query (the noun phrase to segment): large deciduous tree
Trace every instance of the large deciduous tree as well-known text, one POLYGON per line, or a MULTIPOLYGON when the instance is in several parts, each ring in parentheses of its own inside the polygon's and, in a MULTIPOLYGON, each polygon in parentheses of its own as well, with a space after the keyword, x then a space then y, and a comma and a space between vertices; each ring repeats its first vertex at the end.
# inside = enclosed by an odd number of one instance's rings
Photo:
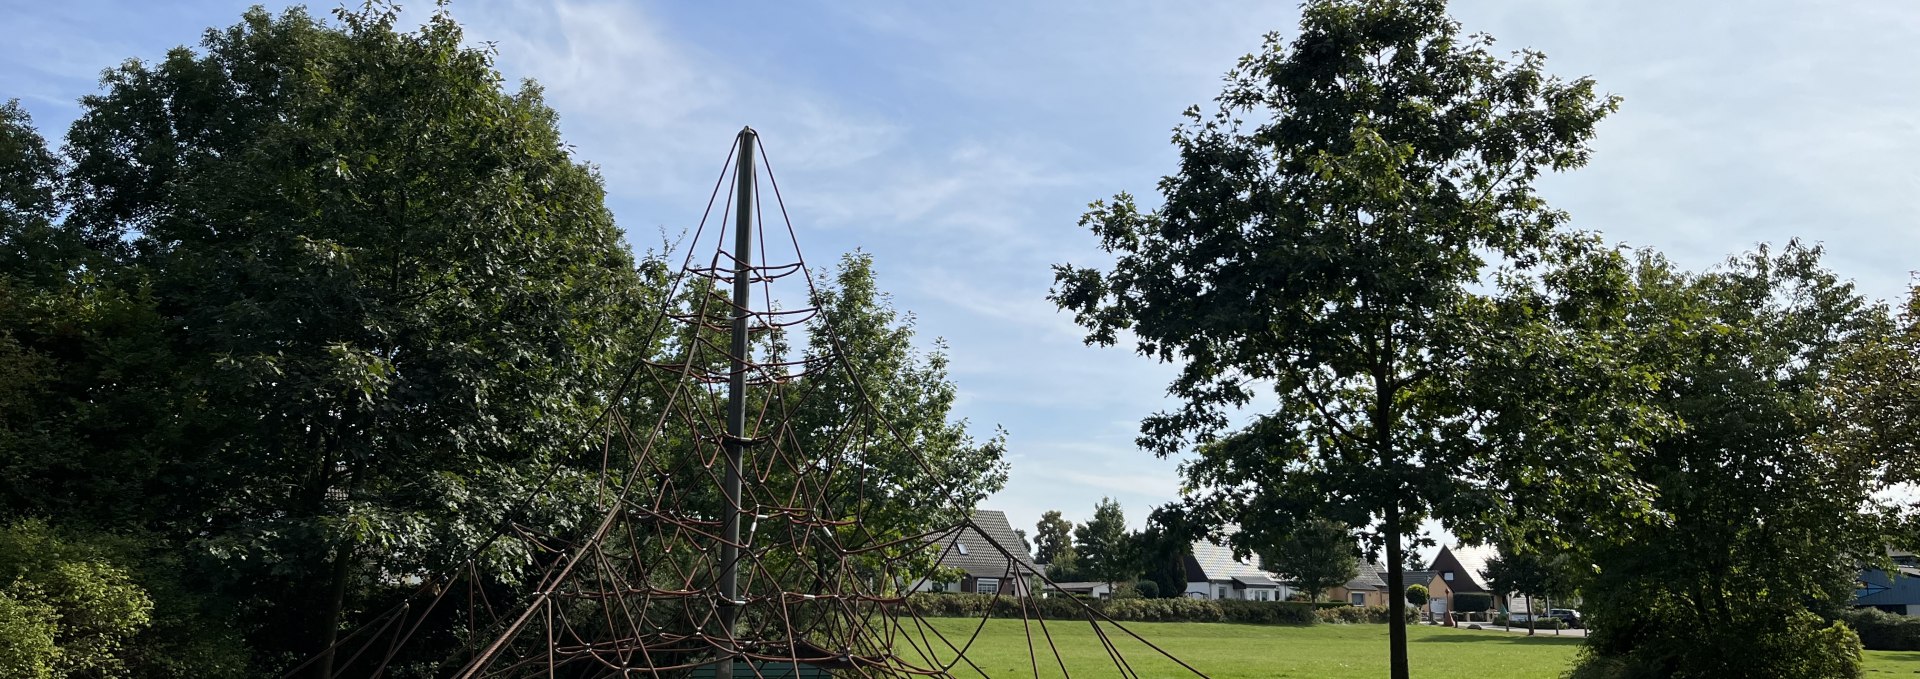
POLYGON ((1520 612, 1527 614, 1528 634, 1534 634, 1538 617, 1547 612, 1536 600, 1542 598, 1563 600, 1573 594, 1579 574, 1574 567, 1574 553, 1543 554, 1538 551, 1504 551, 1500 557, 1488 561, 1485 575, 1496 592, 1523 595, 1527 601, 1526 610, 1520 612))
MULTIPOLYGON (((966 520, 979 501, 1004 487, 1006 479, 1005 432, 997 428, 984 440, 974 438, 966 420, 952 417, 958 387, 949 379, 945 342, 935 339, 931 352, 916 349, 913 316, 897 310, 878 284, 870 255, 855 252, 842 257, 830 280, 822 281, 812 302, 820 311, 807 326, 807 344, 800 357, 813 371, 801 378, 786 403, 798 449, 836 466, 823 499, 833 516, 859 521, 845 529, 870 543, 887 543, 966 520)), ((931 568, 932 551, 905 546, 920 567, 931 568)))
MULTIPOLYGON (((460 28, 442 13, 414 32, 395 30, 395 14, 377 5, 328 25, 296 9, 276 17, 254 9, 235 27, 207 32, 200 52, 179 47, 158 63, 129 62, 106 73, 103 93, 87 97, 69 138, 73 200, 65 228, 117 263, 154 304, 164 344, 195 391, 175 404, 199 418, 196 440, 169 452, 167 513, 151 518, 216 558, 223 590, 263 594, 244 609, 263 658, 310 653, 329 644, 358 606, 414 577, 442 573, 519 511, 539 512, 543 523, 564 530, 580 514, 589 485, 573 462, 592 439, 587 427, 612 385, 616 364, 639 351, 631 331, 648 295, 606 207, 598 175, 571 157, 536 86, 505 92, 487 51, 465 46, 460 28)), ((483 571, 507 579, 528 562, 507 540, 482 557, 483 571)))
POLYGON ((1331 519, 1313 518, 1299 523, 1282 539, 1257 551, 1266 570, 1280 574, 1315 602, 1328 590, 1346 583, 1358 575, 1360 566, 1358 546, 1349 526, 1331 519))
POLYGON ((1137 562, 1133 548, 1135 542, 1128 533, 1122 508, 1116 501, 1103 497, 1090 519, 1073 530, 1080 566, 1086 575, 1112 585, 1117 582, 1131 582, 1138 573, 1137 562))
POLYGON ((1074 560, 1075 552, 1072 540, 1073 523, 1063 518, 1060 510, 1050 510, 1045 512, 1036 524, 1034 536, 1036 563, 1043 565, 1052 565, 1056 563, 1070 563, 1074 560))
MULTIPOLYGON (((1074 314, 1093 344, 1135 339, 1139 353, 1184 366, 1169 390, 1182 405, 1144 420, 1139 444, 1164 457, 1198 444, 1202 458, 1186 467, 1198 517, 1214 524, 1243 523, 1236 549, 1285 533, 1287 517, 1319 513, 1364 528, 1385 547, 1391 591, 1403 591, 1404 537, 1429 515, 1480 523, 1505 509, 1502 498, 1514 485, 1606 484, 1605 468, 1617 461, 1597 423, 1634 421, 1594 416, 1634 393, 1634 371, 1600 367, 1609 292, 1620 284, 1620 262, 1561 229, 1566 215, 1548 207, 1532 188, 1539 174, 1583 165, 1595 124, 1617 106, 1586 80, 1563 81, 1546 73, 1541 54, 1523 51, 1510 61, 1495 54, 1489 37, 1463 34, 1440 0, 1306 2, 1299 35, 1289 43, 1275 36, 1231 71, 1212 115, 1193 107, 1175 137, 1179 171, 1160 180, 1161 206, 1148 210, 1127 193, 1094 204, 1081 220, 1118 259, 1108 269, 1058 266, 1053 301, 1074 314), (1272 387, 1278 408, 1226 437, 1235 410, 1252 403, 1261 384, 1272 387), (1546 473, 1535 463, 1550 457, 1564 464, 1546 473), (1479 445, 1497 436, 1519 447, 1479 445), (1569 399, 1538 408, 1527 399, 1569 399)), ((1403 599, 1391 596, 1391 676, 1407 677, 1403 599)))
POLYGON ((1899 388, 1871 357, 1889 338, 1885 308, 1869 304, 1819 262, 1819 250, 1795 243, 1738 256, 1719 269, 1699 274, 1680 272, 1659 256, 1642 257, 1632 320, 1639 341, 1629 347, 1644 361, 1665 366, 1657 404, 1684 424, 1632 456, 1636 479, 1657 490, 1653 522, 1629 523, 1618 539, 1595 542, 1589 555, 1596 573, 1583 590, 1583 606, 1591 616, 1587 664, 1629 677, 1856 677, 1859 642, 1848 629, 1822 620, 1843 606, 1856 587, 1858 561, 1883 553, 1884 505, 1874 496, 1886 486, 1883 475, 1905 464, 1872 442, 1880 423, 1874 389, 1899 388))

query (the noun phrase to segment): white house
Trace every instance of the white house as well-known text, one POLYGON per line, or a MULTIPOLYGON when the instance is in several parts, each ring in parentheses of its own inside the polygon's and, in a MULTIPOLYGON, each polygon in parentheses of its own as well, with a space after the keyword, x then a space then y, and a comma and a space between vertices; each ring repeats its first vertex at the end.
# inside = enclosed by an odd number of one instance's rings
POLYGON ((1050 589, 1069 594, 1075 594, 1098 599, 1107 599, 1112 597, 1111 584, 1104 582, 1075 581, 1071 582, 1056 582, 1050 589))
POLYGON ((1262 570, 1258 556, 1251 556, 1244 561, 1235 558, 1230 548, 1203 540, 1194 542, 1190 553, 1185 560, 1187 586, 1184 595, 1191 598, 1252 600, 1257 601, 1284 601, 1294 593, 1294 589, 1280 582, 1276 574, 1262 570))

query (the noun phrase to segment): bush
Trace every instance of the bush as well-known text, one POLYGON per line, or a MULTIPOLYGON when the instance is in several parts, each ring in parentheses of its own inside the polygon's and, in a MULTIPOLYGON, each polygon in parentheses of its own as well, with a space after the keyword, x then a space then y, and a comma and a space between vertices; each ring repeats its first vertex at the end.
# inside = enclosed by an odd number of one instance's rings
POLYGON ((1453 610, 1457 612, 1479 612, 1493 609, 1493 600, 1491 595, 1486 593, 1455 593, 1453 600, 1453 610))
MULTIPOLYGON (((1533 622, 1532 629, 1543 630, 1564 630, 1569 628, 1564 621, 1554 618, 1541 617, 1533 622)), ((1528 622, 1522 621, 1509 623, 1510 617, 1507 613, 1495 614, 1492 624, 1520 628, 1528 627, 1528 622)))
POLYGON ((121 676, 127 674, 128 641, 150 626, 153 604, 148 592, 136 584, 128 570, 108 561, 108 554, 68 540, 39 521, 22 521, 0 530, 0 583, 0 607, 13 622, 0 630, 0 667, 11 677, 121 676), (44 653, 49 640, 55 647, 44 653))
MULTIPOLYGON (((1386 606, 1353 606, 1349 605, 1335 608, 1325 608, 1315 611, 1316 621, 1321 623, 1342 624, 1386 624, 1391 618, 1390 608, 1386 606)), ((1408 623, 1416 621, 1417 611, 1410 607, 1406 610, 1408 623)))
POLYGON ((1857 679, 1861 673, 1861 638, 1843 622, 1828 622, 1808 611, 1764 606, 1743 610, 1747 614, 1718 626, 1691 625, 1686 618, 1664 616, 1660 610, 1617 609, 1617 613, 1594 619, 1604 624, 1589 631, 1588 644, 1569 679, 1719 679, 1723 677, 1765 677, 1771 679, 1857 679))
POLYGON ((1920 651, 1920 618, 1898 615, 1874 609, 1862 609, 1844 612, 1838 619, 1856 632, 1864 648, 1872 650, 1901 651, 1920 651))
POLYGON ((1426 585, 1414 584, 1407 587, 1405 599, 1415 607, 1425 606, 1430 601, 1430 593, 1426 585))
POLYGON ((1136 595, 1142 598, 1158 598, 1160 595, 1159 584, 1151 580, 1141 580, 1133 584, 1136 595))
POLYGON ((1156 622, 1216 622, 1227 621, 1224 608, 1218 604, 1231 603, 1189 598, 1174 599, 1138 599, 1107 601, 1097 608, 1114 620, 1156 622))
POLYGON ((1221 605, 1226 621, 1239 623, 1258 624, 1307 625, 1315 622, 1314 606, 1298 602, 1221 600, 1214 603, 1221 605))

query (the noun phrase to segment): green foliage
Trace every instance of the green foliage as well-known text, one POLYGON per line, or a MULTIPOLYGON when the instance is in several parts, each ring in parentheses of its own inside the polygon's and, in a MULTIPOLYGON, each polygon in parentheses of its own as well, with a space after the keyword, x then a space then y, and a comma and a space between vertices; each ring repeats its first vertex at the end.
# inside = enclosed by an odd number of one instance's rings
POLYGON ((1670 627, 1646 629, 1643 635, 1669 637, 1650 644, 1664 647, 1685 644, 1690 638, 1706 649, 1695 655, 1656 657, 1646 654, 1617 655, 1604 653, 1599 645, 1585 647, 1575 669, 1568 676, 1577 679, 1647 679, 1704 676, 1794 679, 1852 679, 1862 676, 1862 641, 1844 622, 1827 622, 1805 610, 1762 624, 1743 623, 1738 626, 1697 630, 1690 634, 1670 627), (1712 667, 1717 674, 1706 674, 1712 667))
MULTIPOLYGON (((821 283, 813 302, 821 311, 807 326, 808 342, 800 357, 811 365, 832 365, 831 356, 843 356, 848 368, 824 370, 803 377, 793 389, 787 413, 800 450, 825 451, 841 449, 861 451, 841 459, 824 503, 841 518, 861 517, 861 526, 848 528, 848 540, 887 542, 957 523, 971 514, 977 502, 1004 487, 1007 475, 1004 431, 980 442, 971 437, 967 421, 951 417, 957 390, 949 375, 944 342, 935 340, 933 352, 917 351, 912 316, 897 311, 876 280, 871 256, 855 252, 842 258, 830 281, 821 283), (858 431, 846 432, 855 404, 870 404, 858 431)), ((929 559, 933 556, 916 546, 906 548, 929 559)))
POLYGON ((1494 603, 1492 595, 1484 592, 1455 592, 1452 598, 1452 610, 1457 613, 1470 612, 1479 612, 1493 609, 1494 603))
POLYGON ((1856 632, 1865 649, 1888 651, 1920 651, 1920 618, 1886 612, 1875 609, 1857 609, 1843 612, 1838 619, 1856 632))
MULTIPOLYGON (((1920 286, 1914 286, 1897 312, 1889 329, 1862 337, 1825 379, 1825 392, 1833 404, 1835 427, 1815 435, 1815 447, 1838 455, 1861 451, 1878 451, 1873 457, 1878 484, 1890 486, 1920 480, 1920 286)), ((1910 543, 1920 536, 1920 524, 1912 524, 1913 513, 1909 512, 1909 523, 1894 540, 1898 543, 1910 543)))
POLYGON ((1069 554, 1055 559, 1053 563, 1047 564, 1045 568, 1045 574, 1048 579, 1055 582, 1078 582, 1088 575, 1082 570, 1077 557, 1067 558, 1074 555, 1069 554))
POLYGON ((1346 583, 1358 575, 1360 563, 1358 548, 1350 527, 1338 521, 1316 517, 1296 524, 1277 542, 1258 551, 1263 567, 1283 576, 1313 601, 1318 601, 1321 595, 1328 590, 1346 583))
POLYGON ((1422 584, 1414 584, 1408 586, 1405 591, 1405 597, 1408 603, 1416 607, 1424 607, 1430 600, 1430 592, 1426 585, 1422 584))
MULTIPOLYGON (((1532 188, 1540 174, 1584 165, 1595 124, 1617 106, 1588 80, 1564 81, 1546 74, 1541 55, 1524 51, 1512 62, 1495 55, 1488 37, 1463 35, 1440 0, 1386 3, 1320 0, 1306 3, 1299 35, 1290 44, 1275 36, 1231 71, 1211 116, 1194 107, 1175 136, 1180 168, 1160 181, 1161 206, 1146 212, 1127 193, 1094 203, 1080 221, 1117 260, 1108 270, 1059 265, 1051 298, 1087 330, 1088 343, 1109 345, 1130 336, 1139 353, 1183 366, 1168 391, 1180 404, 1142 422, 1140 445, 1164 457, 1198 446, 1199 458, 1184 467, 1198 518, 1214 526, 1238 523, 1251 546, 1283 533, 1292 517, 1317 513, 1358 526, 1377 526, 1395 586, 1403 567, 1402 538, 1431 515, 1478 530, 1529 520, 1513 506, 1521 492, 1545 502, 1613 502, 1631 506, 1640 498, 1615 492, 1620 440, 1649 423, 1634 399, 1649 386, 1642 372, 1617 365, 1604 339, 1617 309, 1621 262, 1586 239, 1561 233, 1565 215, 1548 207, 1532 188), (1280 406, 1237 431, 1227 431, 1233 414, 1269 386, 1280 406)), ((1393 677, 1406 676, 1404 645, 1395 643, 1393 677)))
POLYGON ((0 591, 0 675, 30 679, 52 679, 65 675, 56 673, 55 663, 63 656, 56 640, 59 631, 59 613, 48 603, 38 600, 21 600, 11 593, 12 587, 0 591))
POLYGON ((0 627, 0 669, 10 670, 8 676, 64 677, 129 676, 128 641, 151 624, 152 601, 145 590, 134 583, 127 568, 110 562, 104 550, 63 540, 38 521, 24 521, 0 529, 0 583, 0 610, 9 611, 19 619, 0 627))
POLYGON ((1134 550, 1134 541, 1127 532, 1124 514, 1119 504, 1109 498, 1103 498, 1096 507, 1091 519, 1073 530, 1079 557, 1078 565, 1086 575, 1108 583, 1131 581, 1139 574, 1138 560, 1134 550))
POLYGON ((1133 589, 1136 595, 1141 598, 1160 598, 1161 594, 1158 583, 1152 580, 1140 580, 1133 583, 1133 589))
POLYGON ((1684 424, 1684 430, 1661 437, 1632 457, 1635 481, 1657 491, 1656 522, 1626 525, 1620 539, 1590 542, 1593 576, 1582 590, 1593 656, 1622 660, 1627 668, 1673 677, 1776 676, 1842 676, 1859 658, 1818 619, 1835 613, 1856 586, 1857 566, 1849 556, 1883 550, 1881 514, 1876 503, 1880 450, 1833 444, 1827 433, 1847 430, 1830 398, 1829 381, 1863 340, 1884 336, 1885 310, 1870 305, 1819 263, 1819 249, 1792 243, 1776 252, 1764 248, 1702 275, 1679 273, 1656 255, 1641 258, 1632 320, 1635 361, 1660 366, 1665 376, 1657 404, 1684 424))
MULTIPOLYGON (((1536 599, 1562 600, 1572 597, 1576 590, 1575 582, 1580 573, 1571 565, 1573 561, 1571 555, 1563 553, 1547 556, 1534 552, 1504 550, 1499 558, 1489 560, 1484 574, 1496 591, 1525 595, 1529 604, 1538 607, 1536 599)), ((1546 621, 1537 621, 1528 625, 1530 629, 1544 626, 1546 621)))
POLYGON ((1569 628, 1565 622, 1554 618, 1546 618, 1543 611, 1541 615, 1536 615, 1530 620, 1517 623, 1511 622, 1511 616, 1507 613, 1496 614, 1493 618, 1493 625, 1524 627, 1533 630, 1564 630, 1569 628))
POLYGON ((1057 510, 1051 510, 1044 513, 1036 525, 1034 537, 1036 564, 1051 565, 1057 562, 1072 563, 1076 555, 1072 540, 1073 524, 1063 518, 1062 513, 1057 510))
POLYGON ((1159 595, 1166 597, 1184 597, 1187 584, 1186 558, 1190 553, 1198 531, 1177 505, 1166 505, 1154 509, 1149 515, 1144 529, 1134 535, 1134 550, 1144 579, 1156 582, 1159 595))
MULTIPOLYGON (((1391 607, 1382 605, 1362 606, 1343 605, 1345 606, 1325 607, 1318 608, 1314 611, 1316 621, 1321 623, 1340 624, 1384 624, 1390 622, 1392 613, 1391 607)), ((1417 621, 1417 612, 1409 609, 1405 613, 1407 623, 1417 621)))
MULTIPOLYGON (((627 359, 646 352, 635 331, 650 294, 605 207, 598 176, 569 156, 536 86, 505 93, 487 51, 465 47, 460 29, 442 14, 414 32, 396 31, 394 13, 378 5, 329 25, 295 9, 276 17, 255 9, 233 28, 208 32, 200 51, 178 48, 158 63, 127 62, 107 72, 101 93, 84 99, 61 162, 49 165, 11 107, 0 138, 8 267, 0 273, 0 374, 28 376, 0 398, 0 496, 10 513, 157 531, 175 555, 188 548, 207 558, 179 559, 198 592, 221 592, 256 636, 260 672, 323 644, 357 613, 419 577, 444 571, 512 517, 563 532, 580 523, 590 485, 578 460, 588 423, 627 359)), ((532 563, 505 540, 483 559, 482 573, 510 580, 532 563)), ((188 637, 167 653, 222 654, 188 637)), ((188 602, 165 618, 183 622, 200 615, 188 602)), ((207 674, 186 666, 154 673, 207 674)))

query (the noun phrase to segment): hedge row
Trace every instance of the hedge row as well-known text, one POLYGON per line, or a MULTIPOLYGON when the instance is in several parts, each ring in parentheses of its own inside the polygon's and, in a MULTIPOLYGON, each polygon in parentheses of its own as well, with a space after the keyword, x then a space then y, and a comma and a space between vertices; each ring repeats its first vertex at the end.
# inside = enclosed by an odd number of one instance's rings
MULTIPOLYGON (((1549 618, 1544 616, 1533 622, 1533 628, 1537 630, 1544 630, 1548 631, 1569 629, 1565 621, 1555 618, 1549 618)), ((1527 628, 1529 624, 1525 621, 1513 622, 1509 625, 1509 615, 1504 613, 1493 616, 1492 625, 1507 626, 1517 629, 1527 628)))
POLYGON ((1903 651, 1920 651, 1920 618, 1899 615, 1874 609, 1859 609, 1843 613, 1838 619, 1854 629, 1864 647, 1870 650, 1903 651))
MULTIPOLYGON (((1084 604, 1118 621, 1169 622, 1221 622, 1278 625, 1307 625, 1317 623, 1384 623, 1390 618, 1385 606, 1356 607, 1342 603, 1316 605, 1303 602, 1212 600, 1189 598, 1140 598, 1109 600, 1089 600, 1058 597, 1021 599, 1009 596, 949 593, 934 594, 922 593, 910 596, 907 604, 921 615, 933 617, 1004 617, 1041 616, 1054 619, 1080 619, 1086 616, 1084 604)), ((1409 606, 1409 620, 1413 618, 1413 609, 1409 606)))

